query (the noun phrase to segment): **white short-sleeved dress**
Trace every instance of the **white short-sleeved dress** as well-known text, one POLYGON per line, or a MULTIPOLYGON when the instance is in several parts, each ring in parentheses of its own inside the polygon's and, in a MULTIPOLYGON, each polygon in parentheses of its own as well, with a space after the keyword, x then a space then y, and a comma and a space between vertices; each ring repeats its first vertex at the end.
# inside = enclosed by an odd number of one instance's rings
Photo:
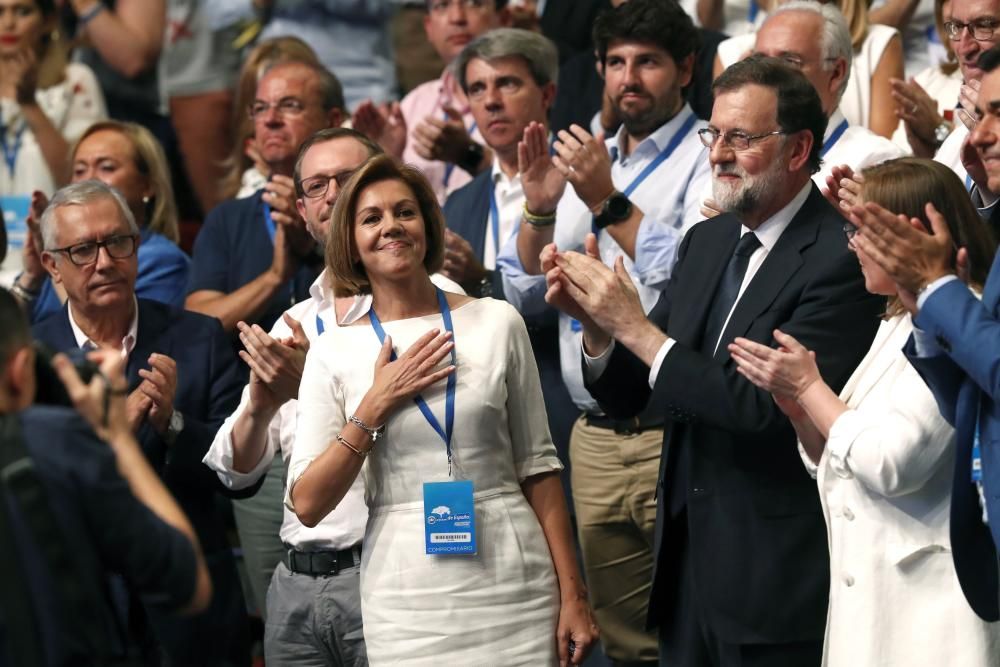
MULTIPOLYGON (((528 476, 562 469, 548 431, 538 374, 523 320, 509 304, 488 298, 468 302, 452 310, 457 362, 452 478, 473 481, 478 552, 473 556, 428 556, 424 548, 423 482, 449 481, 445 443, 411 401, 389 418, 385 437, 368 457, 362 470, 370 513, 363 546, 361 588, 365 638, 370 664, 445 665, 550 665, 556 662, 555 632, 559 609, 558 587, 546 538, 519 485, 528 476)), ((312 344, 300 388, 296 444, 289 468, 289 487, 332 442, 372 384, 380 341, 366 318, 354 325, 328 330, 312 344)), ((403 353, 416 339, 431 329, 444 330, 441 314, 382 323, 397 353, 403 353)), ((445 422, 445 382, 440 382, 422 395, 442 426, 445 422)))

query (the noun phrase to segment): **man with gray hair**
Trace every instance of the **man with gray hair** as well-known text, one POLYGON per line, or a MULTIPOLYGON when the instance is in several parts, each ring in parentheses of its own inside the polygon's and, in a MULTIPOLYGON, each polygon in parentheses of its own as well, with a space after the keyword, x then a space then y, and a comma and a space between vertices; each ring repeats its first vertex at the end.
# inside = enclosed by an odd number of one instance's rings
MULTIPOLYGON (((705 127, 685 101, 683 91, 692 78, 699 37, 686 13, 672 0, 632 0, 601 14, 594 26, 594 39, 606 97, 623 123, 618 132, 605 140, 576 125, 560 132, 551 157, 542 131, 533 126, 525 136, 522 163, 526 199, 516 238, 504 246, 498 261, 507 298, 526 316, 552 311, 545 302, 546 282, 539 256, 543 248, 554 241, 560 249, 584 250, 610 267, 619 262, 638 284, 644 307, 651 309, 669 280, 684 231, 702 219, 698 209, 711 178, 707 150, 696 133, 705 127)), ((642 621, 649 598, 655 526, 655 496, 664 418, 656 411, 621 421, 606 415, 585 388, 581 363, 579 322, 563 312, 558 317, 561 376, 573 400, 574 422, 569 444, 573 498, 586 578, 606 655, 618 663, 655 663, 659 652, 655 634, 644 630, 642 621)))
POLYGON ((40 219, 43 244, 42 260, 54 283, 63 287, 69 299, 62 309, 33 326, 33 336, 58 351, 103 348, 116 350, 125 358, 128 389, 126 408, 128 421, 144 453, 191 520, 204 551, 215 591, 211 605, 204 613, 184 619, 166 618, 149 608, 149 623, 173 664, 246 664, 249 660, 249 634, 244 603, 232 555, 225 540, 225 525, 216 510, 214 492, 226 490, 213 473, 200 463, 218 427, 239 401, 241 383, 235 357, 218 320, 135 297, 139 231, 127 204, 116 190, 98 181, 90 180, 68 186, 57 192, 40 219))
POLYGON ((820 155, 823 160, 822 169, 812 176, 819 187, 839 188, 839 183, 828 179, 834 167, 845 165, 854 171, 906 154, 896 144, 864 127, 850 125, 838 106, 849 80, 853 50, 850 33, 844 17, 836 5, 819 3, 814 0, 794 0, 781 6, 769 16, 756 35, 755 53, 778 58, 801 71, 817 90, 824 110, 829 118, 820 155))

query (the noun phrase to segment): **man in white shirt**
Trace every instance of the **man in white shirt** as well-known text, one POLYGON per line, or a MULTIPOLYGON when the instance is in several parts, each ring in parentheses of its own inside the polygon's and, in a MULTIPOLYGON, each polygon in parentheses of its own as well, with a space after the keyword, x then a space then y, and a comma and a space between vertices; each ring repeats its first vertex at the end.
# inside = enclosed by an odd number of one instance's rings
MULTIPOLYGON (((534 127, 525 135, 521 170, 526 201, 517 236, 504 245, 499 260, 505 296, 527 317, 551 311, 544 300, 545 282, 538 259, 540 250, 554 239, 560 248, 582 248, 586 235, 597 230, 599 258, 611 267, 619 257, 638 283, 644 306, 651 309, 668 281, 683 232, 700 220, 699 205, 709 180, 707 153, 696 132, 705 126, 684 101, 682 90, 691 80, 698 37, 689 18, 675 2, 633 0, 601 15, 595 26, 595 43, 608 97, 623 121, 622 129, 606 141, 576 126, 559 134, 553 157, 534 127)), ((615 661, 647 663, 657 660, 656 636, 643 630, 640 621, 648 601, 655 517, 652 511, 662 433, 662 414, 652 414, 621 421, 606 416, 586 391, 580 365, 580 327, 570 316, 559 314, 560 373, 576 408, 570 443, 571 479, 584 567, 606 654, 615 661)))
MULTIPOLYGON (((776 327, 795 336, 814 351, 824 379, 839 390, 871 344, 885 302, 865 291, 862 275, 841 231, 842 217, 822 196, 810 177, 817 169, 826 120, 817 92, 801 73, 776 59, 753 56, 730 67, 714 82, 715 101, 709 126, 701 132, 710 149, 714 198, 729 212, 693 228, 685 237, 668 286, 648 318, 642 300, 620 262, 612 270, 596 258, 592 242, 586 255, 547 247, 542 255, 551 302, 581 322, 589 388, 609 414, 621 418, 656 409, 665 419, 658 501, 656 564, 648 621, 660 627, 661 664, 740 664, 751 654, 758 665, 819 665, 821 657, 830 581, 825 527, 814 482, 803 472, 793 429, 768 393, 758 389, 736 371, 727 346, 737 335, 770 345, 776 327)), ((854 585, 846 575, 836 585, 854 585)))
MULTIPOLYGON (((367 516, 360 477, 337 509, 314 528, 306 528, 285 508, 279 536, 287 549, 284 557, 275 569, 267 595, 265 653, 268 664, 300 664, 367 665, 362 629, 359 584, 360 548, 367 516)), ((346 312, 353 299, 335 299, 324 270, 311 286, 309 299, 297 303, 280 317, 268 334, 257 325, 238 324, 245 350, 239 354, 251 369, 250 383, 244 388, 240 406, 221 426, 204 461, 230 489, 249 488, 267 473, 277 453, 287 460, 294 442, 298 386, 310 340, 338 323, 338 309, 346 312)), ((296 205, 311 235, 323 246, 337 193, 356 168, 381 150, 364 136, 341 127, 318 131, 303 144, 295 167, 296 205)))
POLYGON ((813 180, 823 189, 833 167, 847 165, 856 172, 868 166, 905 155, 903 150, 889 140, 862 126, 850 126, 838 106, 849 79, 853 52, 851 37, 845 18, 836 5, 825 5, 813 0, 794 0, 779 7, 768 17, 756 35, 755 53, 778 58, 801 71, 817 90, 825 113, 829 118, 820 153, 823 163, 820 170, 813 175, 813 180))

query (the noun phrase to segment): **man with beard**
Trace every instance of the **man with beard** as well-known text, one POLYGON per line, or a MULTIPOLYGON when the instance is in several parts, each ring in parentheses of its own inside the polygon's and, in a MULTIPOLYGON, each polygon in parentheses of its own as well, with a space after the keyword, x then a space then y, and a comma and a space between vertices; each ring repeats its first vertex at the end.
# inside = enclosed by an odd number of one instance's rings
MULTIPOLYGON (((620 258, 639 285, 643 305, 651 309, 668 281, 683 231, 699 220, 699 202, 710 176, 706 152, 696 133, 705 127, 683 100, 682 89, 690 82, 698 38, 689 18, 674 1, 633 0, 601 15, 594 27, 595 44, 605 77, 605 94, 623 120, 622 129, 606 141, 575 125, 559 134, 551 156, 542 126, 529 127, 518 150, 525 202, 517 237, 506 244, 498 260, 506 298, 527 317, 551 310, 544 301, 545 283, 538 253, 554 239, 561 248, 582 248, 588 233, 598 235, 590 250, 610 267, 620 258)), ((586 577, 607 656, 618 662, 656 663, 656 635, 642 630, 642 619, 648 602, 653 561, 656 478, 664 416, 658 411, 619 421, 604 414, 585 389, 580 360, 580 326, 570 315, 559 317, 560 371, 578 412, 570 438, 571 484, 586 577)))
MULTIPOLYGON (((319 664, 339 666, 362 666, 368 664, 362 632, 359 581, 360 552, 367 516, 361 477, 336 509, 313 528, 304 527, 294 513, 285 508, 279 534, 285 553, 273 573, 268 592, 264 650, 268 664, 319 664)), ((245 350, 239 353, 251 370, 250 383, 244 388, 240 406, 223 424, 203 460, 230 489, 250 488, 266 474, 279 454, 287 461, 294 445, 298 387, 310 342, 328 328, 366 316, 371 298, 336 298, 324 270, 310 286, 310 297, 287 310, 268 333, 257 324, 237 323, 245 350)), ((319 130, 302 145, 293 169, 297 209, 314 241, 324 248, 331 216, 340 188, 365 161, 382 150, 365 136, 345 127, 319 130)), ((432 278, 443 290, 460 291, 456 284, 435 274, 432 278)), ((281 501, 274 498, 275 508, 279 510, 281 501)))
MULTIPOLYGON (((810 180, 817 168, 827 118, 815 89, 801 73, 776 59, 754 56, 727 69, 714 83, 715 101, 709 126, 698 133, 711 153, 714 197, 728 212, 693 228, 683 240, 669 285, 647 319, 640 296, 620 262, 612 269, 591 256, 548 247, 542 252, 550 302, 581 322, 589 388, 607 412, 620 420, 652 409, 666 419, 659 484, 655 573, 648 622, 659 626, 662 665, 816 665, 820 664, 830 581, 825 527, 815 484, 803 467, 793 429, 768 392, 758 389, 737 372, 727 346, 738 335, 772 346, 776 327, 814 349, 823 378, 838 392, 870 345, 885 302, 865 291, 863 277, 841 231, 843 220, 810 180)), ((851 587, 854 579, 845 571, 832 585, 851 587)))

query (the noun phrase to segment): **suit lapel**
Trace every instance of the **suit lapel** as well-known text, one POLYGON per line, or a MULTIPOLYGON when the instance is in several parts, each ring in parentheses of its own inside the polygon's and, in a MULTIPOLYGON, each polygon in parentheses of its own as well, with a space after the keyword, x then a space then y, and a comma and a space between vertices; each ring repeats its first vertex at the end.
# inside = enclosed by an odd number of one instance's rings
POLYGON ((77 348, 77 343, 69 321, 68 304, 64 304, 60 311, 44 323, 44 328, 36 332, 36 336, 42 338, 54 351, 64 351, 77 348))
POLYGON ((882 324, 869 352, 856 369, 840 394, 841 399, 853 406, 859 405, 886 373, 898 363, 907 363, 902 353, 902 349, 912 329, 909 318, 902 317, 882 324))
POLYGON ((817 214, 815 198, 823 197, 814 185, 812 191, 771 250, 738 301, 720 340, 714 358, 722 362, 729 360, 728 344, 736 337, 745 333, 757 316, 769 306, 803 264, 801 250, 815 241, 821 217, 817 214))
POLYGON ((666 331, 669 336, 693 348, 698 348, 702 341, 706 319, 713 302, 713 296, 738 241, 741 225, 735 217, 725 214, 714 219, 703 221, 700 225, 714 225, 699 248, 691 248, 684 260, 686 280, 678 285, 674 297, 678 301, 672 305, 666 331), (690 264, 695 265, 691 270, 686 266, 690 264))

